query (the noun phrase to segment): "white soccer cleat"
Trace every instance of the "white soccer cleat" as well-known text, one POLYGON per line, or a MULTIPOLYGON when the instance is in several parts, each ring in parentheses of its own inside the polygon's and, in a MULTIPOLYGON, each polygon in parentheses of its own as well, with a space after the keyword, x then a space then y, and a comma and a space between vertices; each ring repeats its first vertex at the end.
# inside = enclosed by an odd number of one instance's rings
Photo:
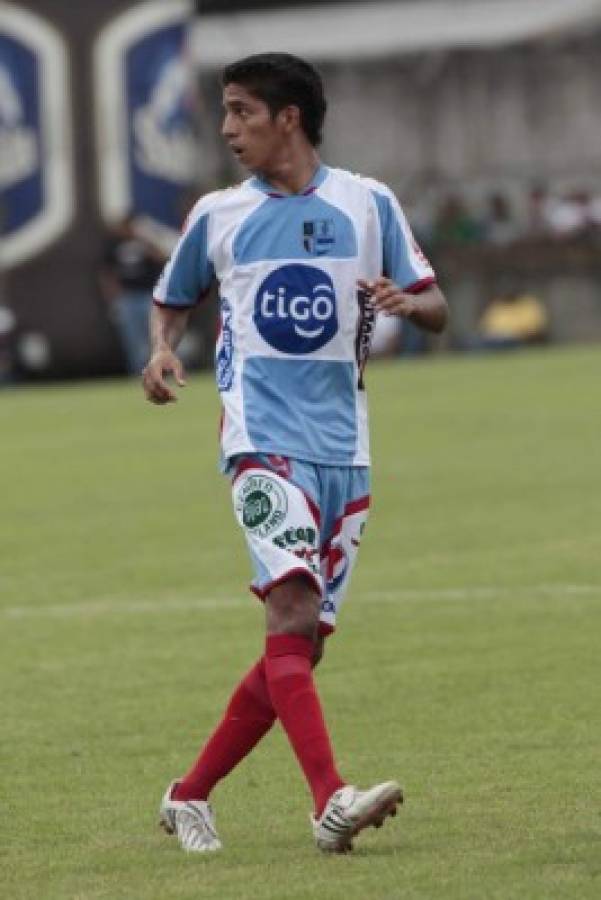
POLYGON ((188 852, 213 852, 221 849, 222 845, 216 832, 215 827, 214 815, 210 804, 204 800, 177 801, 171 799, 172 792, 178 782, 174 781, 169 786, 161 802, 159 813, 159 823, 168 835, 176 834, 182 848, 188 852))
POLYGON ((367 826, 381 827, 386 817, 396 815, 397 805, 403 803, 403 793, 397 782, 391 781, 377 785, 367 791, 361 791, 349 784, 332 794, 319 820, 312 817, 313 831, 318 848, 325 852, 345 853, 352 850, 352 838, 367 826))

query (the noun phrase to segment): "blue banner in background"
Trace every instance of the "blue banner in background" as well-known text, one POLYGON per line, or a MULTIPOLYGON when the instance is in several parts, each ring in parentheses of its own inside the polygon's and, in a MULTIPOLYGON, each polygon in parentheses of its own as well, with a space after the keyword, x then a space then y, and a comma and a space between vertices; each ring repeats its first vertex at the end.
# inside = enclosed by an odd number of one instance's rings
POLYGON ((101 172, 100 186, 103 217, 109 222, 130 213, 150 219, 163 227, 179 229, 187 211, 184 205, 187 190, 195 181, 198 171, 198 148, 194 124, 194 73, 187 57, 187 28, 192 6, 182 0, 168 4, 152 0, 134 7, 110 22, 101 35, 95 52, 97 119, 101 172))
POLYGON ((129 160, 132 204, 134 211, 147 215, 165 225, 179 228, 186 212, 182 206, 182 190, 192 181, 196 168, 197 145, 193 131, 189 72, 184 56, 185 26, 179 25, 160 30, 139 41, 126 55, 126 92, 129 126, 129 160))
POLYGON ((1 4, 0 33, 0 235, 0 264, 5 270, 32 259, 65 231, 73 218, 74 202, 68 53, 63 38, 50 22, 28 10, 15 5, 1 4))
POLYGON ((0 217, 0 231, 3 236, 9 236, 20 230, 41 213, 44 200, 42 180, 42 127, 40 119, 40 60, 34 51, 11 36, 0 34, 0 194, 1 198, 0 217))

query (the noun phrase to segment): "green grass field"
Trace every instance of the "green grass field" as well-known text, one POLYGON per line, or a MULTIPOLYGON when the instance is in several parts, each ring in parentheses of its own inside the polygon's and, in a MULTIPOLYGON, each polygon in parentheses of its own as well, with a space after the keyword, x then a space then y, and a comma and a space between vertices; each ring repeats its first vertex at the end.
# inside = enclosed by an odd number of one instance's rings
POLYGON ((407 806, 383 830, 363 835, 352 858, 321 857, 313 847, 308 825, 309 794, 278 729, 213 794, 224 851, 211 858, 188 857, 157 829, 157 806, 167 782, 186 768, 223 707, 234 681, 262 650, 262 610, 246 589, 249 573, 246 551, 231 512, 228 485, 215 471, 217 401, 211 377, 193 378, 178 404, 161 410, 144 403, 137 385, 122 382, 4 391, 0 396, 2 511, 0 526, 0 665, 2 677, 0 895, 13 899, 215 898, 221 900, 323 900, 597 898, 601 896, 601 356, 598 348, 369 366, 374 458, 373 510, 351 592, 318 678, 341 769, 361 785, 395 776, 406 786, 407 806))

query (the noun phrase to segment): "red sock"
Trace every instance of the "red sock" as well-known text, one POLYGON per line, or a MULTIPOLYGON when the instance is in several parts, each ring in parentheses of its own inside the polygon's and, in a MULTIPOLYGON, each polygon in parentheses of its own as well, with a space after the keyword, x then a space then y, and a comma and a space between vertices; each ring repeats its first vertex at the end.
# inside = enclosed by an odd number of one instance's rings
POLYGON ((320 815, 332 793, 345 784, 336 770, 331 746, 320 703, 314 684, 311 669, 313 642, 304 636, 296 635, 268 635, 266 642, 265 667, 266 681, 273 706, 286 732, 313 794, 316 815, 320 815))
POLYGON ((231 698, 222 720, 204 747, 197 761, 173 792, 173 798, 178 800, 207 799, 215 784, 232 770, 253 748, 271 727, 275 719, 275 713, 271 703, 266 683, 263 658, 261 658, 239 684, 231 698))

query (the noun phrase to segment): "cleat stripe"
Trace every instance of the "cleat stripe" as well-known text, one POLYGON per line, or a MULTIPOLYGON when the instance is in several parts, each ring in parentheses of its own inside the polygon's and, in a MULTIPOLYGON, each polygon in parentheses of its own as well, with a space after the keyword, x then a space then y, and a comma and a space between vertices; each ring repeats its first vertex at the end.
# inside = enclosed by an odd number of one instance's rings
POLYGON ((347 817, 335 812, 329 812, 324 816, 324 820, 329 820, 341 823, 346 823, 349 821, 347 817))
POLYGON ((343 834, 349 831, 349 827, 334 826, 324 821, 320 827, 324 828, 330 832, 337 835, 343 834))
POLYGON ((193 803, 187 802, 184 807, 195 820, 196 818, 196 826, 192 825, 191 827, 194 828, 202 825, 206 831, 210 834, 212 838, 217 839, 216 831, 204 813, 203 810, 194 805, 193 803))

